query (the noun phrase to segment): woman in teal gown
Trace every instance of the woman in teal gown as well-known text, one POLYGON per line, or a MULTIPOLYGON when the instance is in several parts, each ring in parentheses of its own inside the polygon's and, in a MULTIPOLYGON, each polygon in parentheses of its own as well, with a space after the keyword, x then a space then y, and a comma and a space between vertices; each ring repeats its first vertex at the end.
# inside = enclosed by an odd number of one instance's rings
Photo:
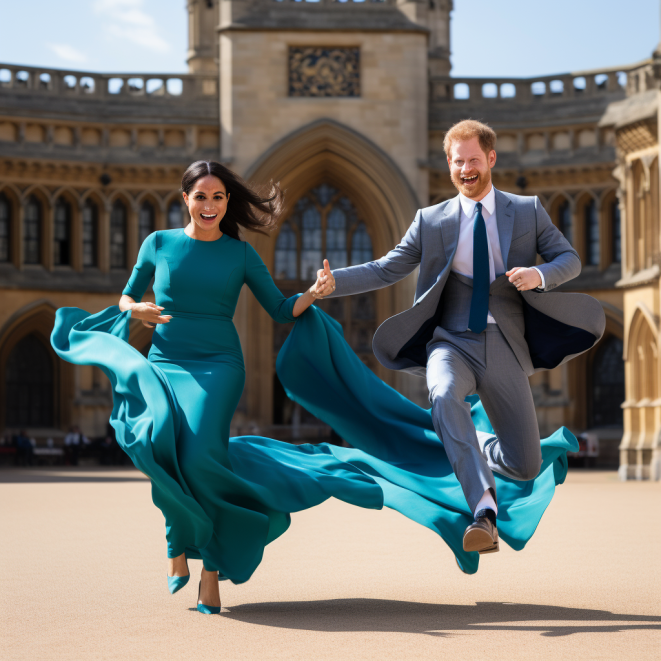
MULTIPOLYGON (((145 240, 119 305, 93 315, 73 307, 58 310, 51 343, 60 357, 73 363, 99 366, 112 382, 114 404, 111 419, 119 444, 152 482, 152 499, 165 516, 171 592, 188 581, 187 558, 204 560, 198 609, 206 613, 219 611, 218 579, 245 583, 259 565, 266 545, 282 534, 290 525, 290 513, 317 505, 331 496, 364 508, 390 507, 439 534, 448 544, 465 574, 477 571, 479 554, 463 552, 462 534, 473 517, 432 425, 430 411, 419 408, 378 379, 349 348, 337 323, 311 304, 314 298, 328 293, 323 275, 308 292, 288 299, 279 292, 262 260, 249 244, 239 239, 238 226, 253 230, 270 225, 278 218, 278 195, 261 199, 228 170, 217 163, 197 162, 189 167, 181 184, 192 220, 186 228, 155 232, 145 240), (277 372, 289 396, 332 427, 351 445, 350 449, 324 444, 296 446, 256 436, 229 438, 230 423, 243 390, 245 373, 239 338, 232 319, 244 283, 276 322, 297 322, 277 359, 277 372), (148 360, 128 344, 128 323, 132 316, 155 328, 148 360), (152 279, 156 303, 140 303, 152 279)), ((496 475, 499 504, 499 536, 516 549, 524 548, 567 470, 566 451, 578 449, 575 438, 564 428, 542 441, 543 465, 535 481, 517 482, 496 475)), ((492 430, 476 395, 472 401, 473 420, 479 430, 492 430)))

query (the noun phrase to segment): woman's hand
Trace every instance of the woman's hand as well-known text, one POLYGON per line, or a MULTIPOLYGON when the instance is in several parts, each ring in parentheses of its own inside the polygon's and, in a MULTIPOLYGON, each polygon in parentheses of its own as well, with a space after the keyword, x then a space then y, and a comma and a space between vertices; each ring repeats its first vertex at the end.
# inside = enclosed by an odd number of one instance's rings
POLYGON ((149 302, 136 303, 130 296, 123 295, 120 300, 119 306, 122 311, 130 310, 132 318, 140 319, 144 325, 150 328, 154 328, 158 324, 168 323, 171 319, 171 315, 162 315, 161 313, 164 308, 153 303, 149 302))
POLYGON ((317 280, 314 285, 306 291, 297 299, 293 309, 293 316, 298 317, 316 300, 326 296, 335 290, 335 280, 331 273, 328 260, 324 260, 324 269, 317 272, 317 280))
POLYGON ((526 291, 534 289, 541 286, 542 282, 540 274, 535 268, 515 267, 505 273, 511 283, 516 287, 518 291, 526 291))
POLYGON ((336 287, 334 277, 331 272, 328 260, 324 259, 324 268, 317 271, 317 280, 313 286, 309 290, 314 299, 326 297, 334 291, 336 287))

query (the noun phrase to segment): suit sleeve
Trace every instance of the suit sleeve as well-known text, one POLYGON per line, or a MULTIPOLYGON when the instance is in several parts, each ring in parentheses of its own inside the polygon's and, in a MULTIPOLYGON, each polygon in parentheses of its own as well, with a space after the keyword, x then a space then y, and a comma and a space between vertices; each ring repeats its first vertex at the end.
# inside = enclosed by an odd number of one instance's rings
POLYGON ((535 205, 537 236, 537 251, 546 262, 535 267, 543 274, 545 286, 544 291, 548 291, 578 276, 581 271, 581 263, 578 254, 560 231, 552 222, 548 214, 541 204, 539 198, 535 197, 534 201, 535 205))
POLYGON ((139 252, 138 258, 128 282, 122 293, 131 297, 137 302, 140 302, 146 291, 155 273, 156 257, 156 231, 147 237, 143 242, 139 252))
POLYGON ((399 244, 382 258, 363 264, 331 271, 336 281, 336 290, 327 298, 356 294, 383 288, 395 283, 412 273, 420 263, 422 255, 421 238, 421 219, 422 213, 419 209, 413 222, 399 244))
POLYGON ((245 267, 245 282, 251 290, 260 304, 277 323, 287 323, 295 321, 293 310, 298 294, 289 298, 285 297, 276 286, 266 266, 254 248, 248 243, 244 242, 246 254, 245 267))

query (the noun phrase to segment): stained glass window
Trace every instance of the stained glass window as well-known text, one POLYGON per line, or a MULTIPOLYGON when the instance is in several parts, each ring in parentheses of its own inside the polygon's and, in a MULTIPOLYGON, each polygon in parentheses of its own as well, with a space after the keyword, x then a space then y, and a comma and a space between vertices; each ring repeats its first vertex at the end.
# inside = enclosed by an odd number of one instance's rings
POLYGON ((593 199, 584 207, 584 214, 586 245, 586 263, 590 265, 599 265, 600 261, 600 239, 599 216, 597 205, 593 199))
POLYGON ((181 228, 183 224, 182 205, 179 200, 174 200, 176 201, 171 202, 168 208, 168 228, 171 229, 181 228))
POLYGON ((139 245, 142 245, 143 241, 155 230, 155 213, 153 205, 150 202, 146 201, 142 203, 139 214, 138 230, 139 232, 139 245))
POLYGON ((570 244, 574 243, 573 242, 572 213, 569 201, 565 200, 558 206, 558 227, 570 244))

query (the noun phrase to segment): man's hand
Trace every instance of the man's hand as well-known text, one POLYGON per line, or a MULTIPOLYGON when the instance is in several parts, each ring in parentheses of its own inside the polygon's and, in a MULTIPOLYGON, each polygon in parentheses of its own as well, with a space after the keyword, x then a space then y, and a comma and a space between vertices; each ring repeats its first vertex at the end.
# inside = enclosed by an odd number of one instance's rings
POLYGON ((511 283, 516 287, 518 291, 526 291, 534 289, 541 286, 542 284, 541 276, 537 270, 533 268, 519 267, 515 267, 505 273, 511 283))
POLYGON ((317 280, 313 286, 309 290, 314 299, 326 297, 335 290, 335 280, 331 272, 328 260, 324 259, 324 268, 317 271, 317 280))

